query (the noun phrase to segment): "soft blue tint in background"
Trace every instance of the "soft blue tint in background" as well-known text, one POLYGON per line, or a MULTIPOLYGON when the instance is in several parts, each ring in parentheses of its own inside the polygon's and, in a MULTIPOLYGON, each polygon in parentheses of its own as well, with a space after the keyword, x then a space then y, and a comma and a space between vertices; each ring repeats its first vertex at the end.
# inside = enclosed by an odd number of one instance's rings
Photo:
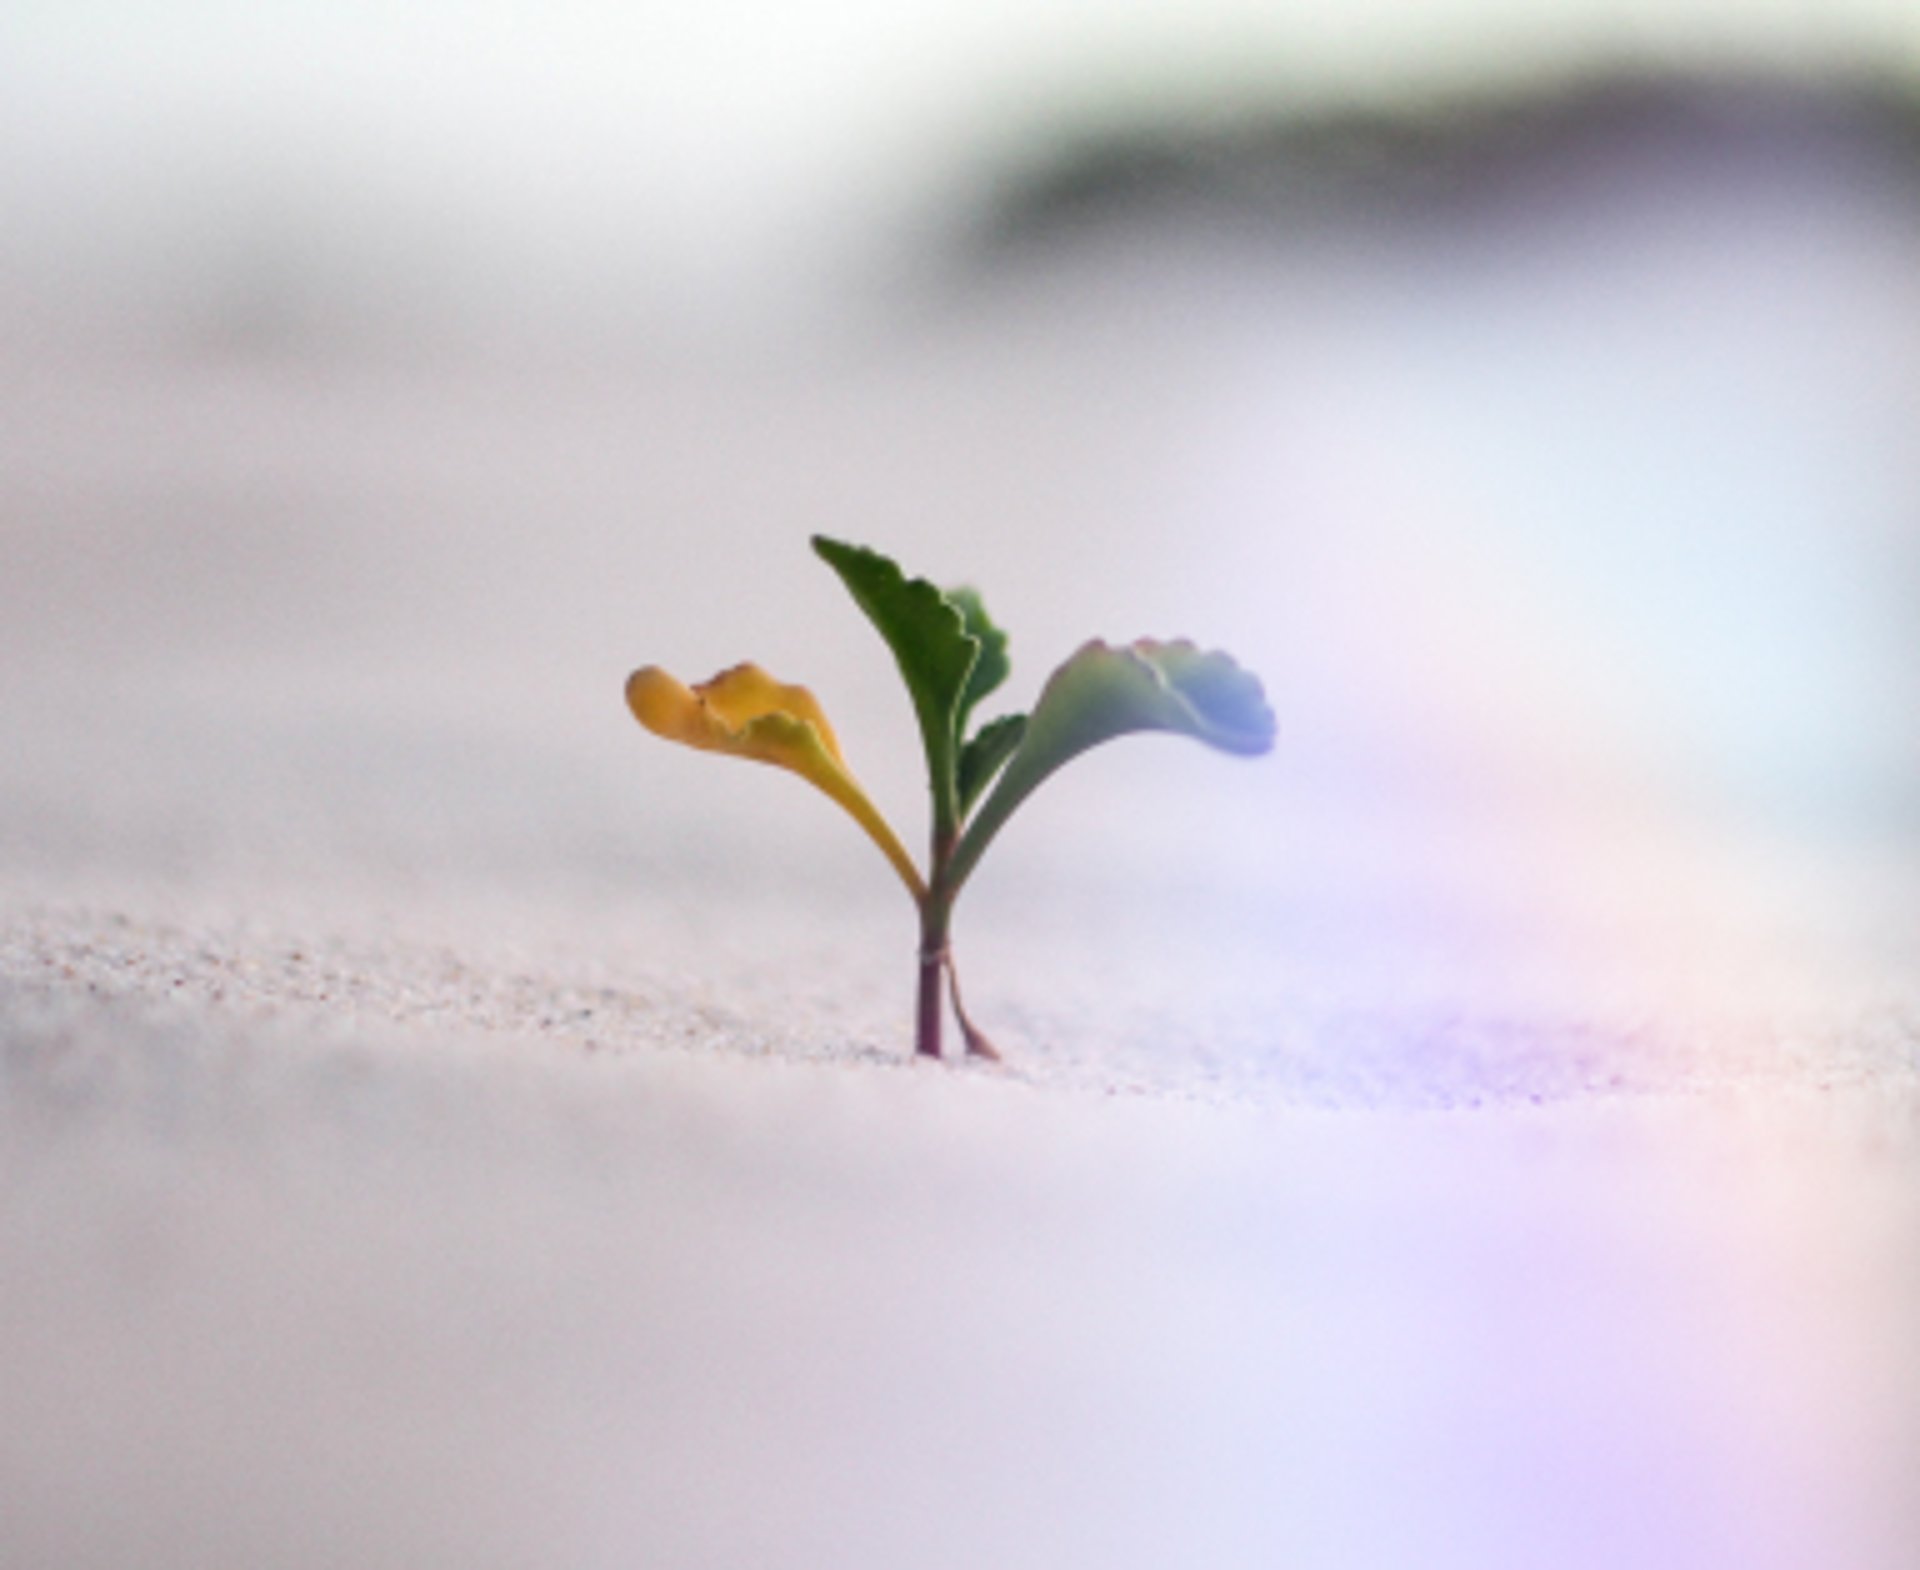
POLYGON ((1914 1158, 1920 922, 1920 47, 1910 3, 457 6, 16 4, 0 26, 0 1086, 0 1560, 90 1565, 359 1564, 1305 1565, 1338 1570, 1907 1570, 1920 1442, 1914 1158), (833 809, 787 779, 655 743, 621 709, 625 672, 655 660, 695 680, 745 656, 817 689, 873 796, 916 842, 923 806, 911 717, 881 648, 803 541, 815 529, 875 543, 943 582, 974 580, 1013 637, 1015 705, 1086 635, 1185 634, 1232 649, 1267 680, 1282 742, 1256 765, 1159 738, 1105 748, 1039 792, 984 861, 955 927, 971 1005, 1014 1059, 1008 1076, 902 1074, 912 923, 888 870, 833 809))
MULTIPOLYGON (((1034 901, 1177 887, 1190 906, 1165 961, 1226 977, 1236 1063, 1262 1081, 1332 1026, 1301 999, 1415 986, 1408 1008, 1501 1008, 1572 975, 1580 1002, 1656 1014, 1678 993, 1776 1021, 1781 997, 1894 972, 1920 840, 1920 408, 1911 20, 1897 6, 370 9, 104 6, 16 10, 0 54, 0 517, 13 567, 0 585, 16 700, 53 738, 12 762, 36 825, 21 853, 55 865, 104 853, 196 866, 352 864, 301 832, 487 866, 501 837, 615 887, 639 847, 710 837, 677 821, 768 783, 640 749, 607 695, 642 660, 696 677, 748 655, 822 690, 858 768, 915 841, 921 793, 890 675, 802 542, 813 529, 875 542, 944 582, 968 578, 1015 633, 1012 704, 1084 636, 1185 633, 1232 649, 1267 679, 1284 740, 1254 770, 1140 743, 1125 765, 1103 756, 1048 791, 1012 830, 976 888, 983 931, 1034 901), (288 693, 335 720, 336 758, 374 703, 396 736, 492 726, 514 790, 378 789, 287 762, 288 693), (222 853, 166 829, 246 777, 196 726, 244 753, 257 785, 215 809, 222 853), (635 839, 622 816, 640 789, 671 828, 635 839)), ((831 862, 844 829, 801 803, 741 814, 742 869, 810 830, 831 862)))

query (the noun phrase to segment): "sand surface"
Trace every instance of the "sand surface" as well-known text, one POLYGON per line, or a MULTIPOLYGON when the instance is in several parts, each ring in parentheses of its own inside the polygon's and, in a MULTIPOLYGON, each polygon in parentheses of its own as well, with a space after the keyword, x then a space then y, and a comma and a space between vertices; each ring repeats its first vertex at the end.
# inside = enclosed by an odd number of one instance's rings
MULTIPOLYGON (((1784 690, 1762 725, 1690 661, 1718 624, 1646 614, 1617 648, 1602 579, 1502 578, 1499 497, 1412 439, 1433 407, 1417 334, 1312 277, 1209 317, 1147 312, 1136 282, 1002 301, 996 327, 927 325, 901 347, 735 371, 673 363, 574 373, 159 357, 14 358, 0 407, 0 1560, 10 1567, 1201 1566, 1903 1570, 1920 1540, 1920 887, 1899 659, 1841 703, 1784 690), (985 863, 956 929, 972 1005, 1010 1054, 1004 1070, 915 1064, 905 1056, 911 916, 884 866, 828 806, 785 779, 653 743, 619 709, 624 672, 654 659, 696 678, 748 655, 819 690, 876 798, 917 823, 911 722, 875 643, 803 546, 812 528, 877 541, 942 579, 975 578, 1015 637, 1017 702, 1085 635, 1186 632, 1233 648, 1269 678, 1284 742, 1256 766, 1144 740, 1048 787, 985 863), (1360 456, 1382 427, 1401 468, 1360 456)), ((1909 605, 1864 502, 1838 522, 1851 588, 1799 571, 1695 604, 1779 615, 1797 669, 1836 606, 1896 652, 1909 605)), ((1488 323, 1515 414, 1556 383, 1543 305, 1488 323)), ((1865 345, 1912 303, 1891 266, 1884 295, 1843 289, 1865 345)), ((1839 399, 1846 377, 1793 381, 1789 333, 1756 383, 1839 399)), ((1837 475, 1862 454, 1809 442, 1778 461, 1837 475)), ((1790 409, 1739 406, 1753 430, 1826 430, 1790 409)), ((1786 502, 1766 539, 1804 544, 1786 502)))

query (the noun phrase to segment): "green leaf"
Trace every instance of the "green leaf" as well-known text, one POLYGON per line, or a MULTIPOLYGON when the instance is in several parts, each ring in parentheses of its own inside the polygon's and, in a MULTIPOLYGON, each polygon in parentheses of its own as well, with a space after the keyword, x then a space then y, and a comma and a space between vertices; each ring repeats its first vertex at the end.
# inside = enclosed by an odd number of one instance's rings
POLYGON ((936 835, 955 832, 959 821, 957 767, 961 706, 981 653, 981 640, 968 632, 964 611, 926 579, 907 578, 897 564, 878 552, 816 535, 811 546, 836 572, 891 649, 909 691, 921 729, 929 767, 936 835))
POLYGON ((1026 714, 1015 714, 1001 717, 987 723, 962 747, 958 767, 959 812, 963 818, 1019 745, 1028 723, 1026 714))
POLYGON ((1223 653, 1204 653, 1189 642, 1141 640, 1118 649, 1098 640, 1086 644, 1052 674, 1034 710, 1020 743, 957 850, 949 881, 957 890, 989 842, 1024 799, 1055 770, 1085 750, 1118 736, 1138 731, 1161 730, 1187 735, 1223 751, 1248 756, 1264 753, 1274 744, 1275 723, 1258 680, 1223 653))
POLYGON ((957 732, 964 736, 969 715, 976 704, 1002 684, 1010 673, 1011 665, 1007 651, 1008 635, 992 622, 977 591, 968 586, 947 591, 946 598, 960 610, 965 632, 979 642, 980 653, 963 690, 957 718, 957 732))

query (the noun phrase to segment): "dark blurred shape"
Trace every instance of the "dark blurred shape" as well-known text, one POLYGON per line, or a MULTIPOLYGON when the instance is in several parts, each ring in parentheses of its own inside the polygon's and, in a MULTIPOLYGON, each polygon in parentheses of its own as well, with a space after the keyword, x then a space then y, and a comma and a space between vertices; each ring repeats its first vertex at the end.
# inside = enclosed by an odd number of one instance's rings
POLYGON ((1490 90, 1398 108, 1351 106, 1217 119, 1127 119, 1094 126, 1040 126, 1000 158, 954 240, 962 273, 990 273, 1051 251, 1171 219, 1257 238, 1280 239, 1326 217, 1469 222, 1526 203, 1583 171, 1624 161, 1674 161, 1733 155, 1757 161, 1810 146, 1852 148, 1862 162, 1920 197, 1920 87, 1896 78, 1814 79, 1622 70, 1511 90, 1490 90))

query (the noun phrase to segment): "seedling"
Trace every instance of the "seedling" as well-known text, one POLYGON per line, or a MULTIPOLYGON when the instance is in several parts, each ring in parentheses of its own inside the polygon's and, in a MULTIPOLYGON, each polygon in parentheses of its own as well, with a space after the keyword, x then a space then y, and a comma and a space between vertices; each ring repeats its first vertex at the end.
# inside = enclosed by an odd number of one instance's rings
POLYGON ((931 850, 925 875, 850 773, 827 717, 806 687, 781 684, 754 663, 740 664, 691 689, 656 666, 634 671, 626 685, 627 703, 644 727, 672 741, 789 768, 827 794, 855 819, 886 857, 914 900, 920 920, 915 1050, 941 1057, 943 978, 969 1054, 991 1059, 999 1056, 962 1007, 948 936, 955 900, 988 846, 1020 804, 1062 764, 1099 743, 1131 732, 1159 730, 1186 735, 1226 752, 1252 757, 1271 749, 1275 727, 1258 680, 1223 653, 1203 653, 1190 642, 1142 640, 1119 647, 1091 640, 1053 672, 1031 714, 1009 714, 972 726, 974 710, 1009 675, 1008 641, 971 588, 942 592, 875 551, 816 536, 812 547, 835 571, 891 649, 909 693, 924 740, 931 795, 931 850))

